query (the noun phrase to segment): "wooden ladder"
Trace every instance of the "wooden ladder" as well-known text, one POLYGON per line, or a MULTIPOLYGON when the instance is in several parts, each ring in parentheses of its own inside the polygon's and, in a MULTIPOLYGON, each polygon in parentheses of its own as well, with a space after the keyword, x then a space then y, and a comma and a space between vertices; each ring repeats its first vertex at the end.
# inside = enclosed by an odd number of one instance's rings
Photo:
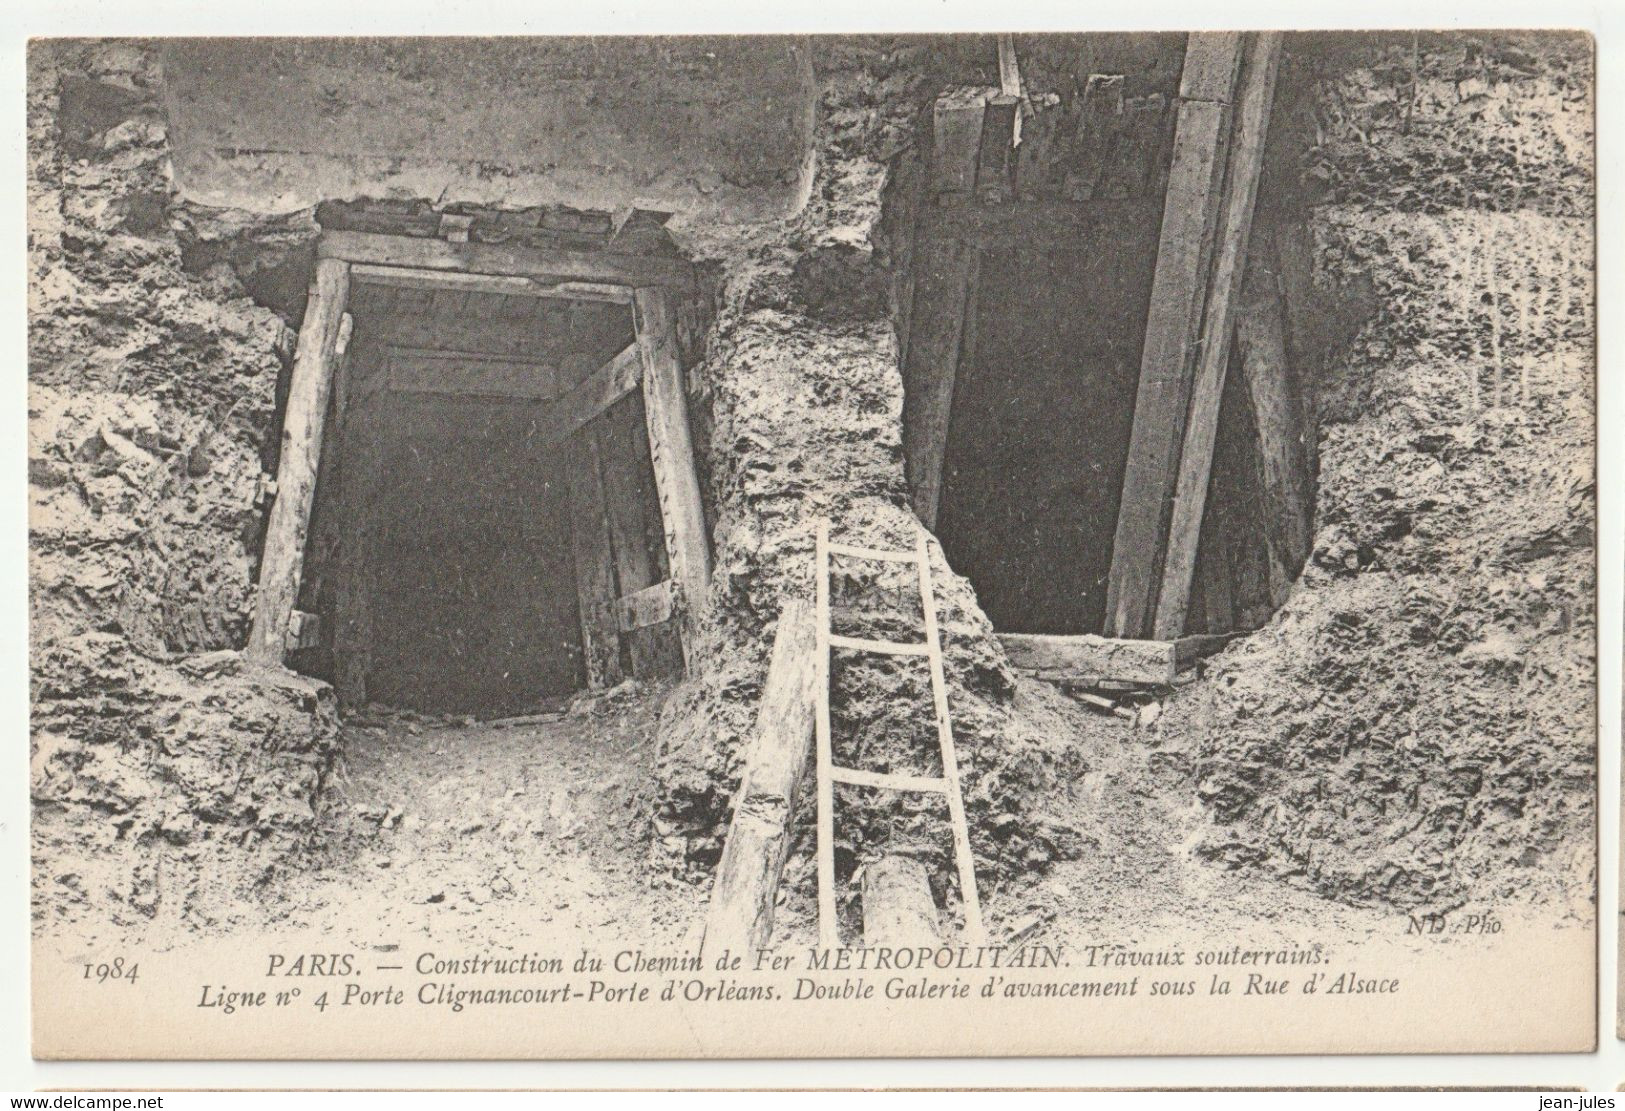
POLYGON ((816 523, 816 635, 817 699, 815 713, 817 798, 818 906, 821 945, 825 948, 840 947, 835 884, 833 787, 836 783, 894 791, 943 794, 947 799, 968 943, 981 944, 985 938, 951 725, 925 529, 919 528, 913 552, 895 552, 831 542, 827 518, 816 523), (833 763, 830 718, 830 657, 833 648, 893 655, 924 655, 928 660, 943 775, 932 777, 879 773, 837 766, 833 763), (883 562, 916 564, 926 637, 922 642, 904 643, 839 636, 832 634, 829 599, 831 554, 883 562))

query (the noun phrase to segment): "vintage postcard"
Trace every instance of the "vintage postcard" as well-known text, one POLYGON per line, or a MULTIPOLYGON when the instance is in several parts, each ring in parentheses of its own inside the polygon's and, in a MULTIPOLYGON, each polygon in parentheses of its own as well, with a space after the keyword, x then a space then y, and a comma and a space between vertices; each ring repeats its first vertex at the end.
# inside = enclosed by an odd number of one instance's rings
POLYGON ((27 56, 34 1052, 41 1058, 538 1058, 1588 1051, 1596 1041, 1597 814, 1594 42, 1582 32, 1386 31, 675 37, 36 39, 27 56))

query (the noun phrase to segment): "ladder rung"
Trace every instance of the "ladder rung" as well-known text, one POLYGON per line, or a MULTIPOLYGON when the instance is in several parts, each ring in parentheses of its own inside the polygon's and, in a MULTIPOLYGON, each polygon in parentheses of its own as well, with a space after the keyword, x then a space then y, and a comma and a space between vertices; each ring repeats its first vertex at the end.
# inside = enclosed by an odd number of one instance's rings
POLYGON ((929 777, 871 772, 831 765, 830 772, 831 779, 840 783, 898 791, 933 793, 946 793, 948 789, 947 779, 939 777, 929 777))
POLYGON ((842 636, 831 634, 828 641, 831 646, 892 655, 929 655, 930 647, 926 642, 915 643, 903 643, 842 636))
POLYGON ((918 562, 917 554, 910 552, 896 552, 839 543, 829 542, 827 550, 832 554, 882 561, 914 564, 918 562))

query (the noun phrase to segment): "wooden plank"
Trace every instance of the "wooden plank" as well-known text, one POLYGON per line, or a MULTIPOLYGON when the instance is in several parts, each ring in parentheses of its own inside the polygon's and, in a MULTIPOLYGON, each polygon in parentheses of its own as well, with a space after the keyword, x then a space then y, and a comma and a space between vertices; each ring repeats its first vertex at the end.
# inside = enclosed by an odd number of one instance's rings
POLYGON ((885 562, 892 562, 914 564, 917 558, 914 552, 900 552, 832 542, 829 546, 829 554, 885 562))
POLYGON ((1242 32, 1225 31, 1221 32, 1193 32, 1188 36, 1182 68, 1179 97, 1184 101, 1197 101, 1229 103, 1234 95, 1237 69, 1243 49, 1242 32))
POLYGON ((1223 634, 1193 634, 1180 637, 1174 644, 1176 668, 1183 671, 1198 660, 1216 653, 1243 634, 1237 633, 1225 633, 1223 634))
MULTIPOLYGON (((657 496, 652 487, 652 468, 642 397, 635 393, 610 409, 590 427, 599 442, 618 584, 623 595, 669 579, 657 496)), ((658 679, 679 676, 684 672, 683 637, 678 622, 670 621, 628 632, 622 637, 633 674, 640 679, 658 679)), ((669 616, 679 610, 676 590, 671 591, 669 616)))
POLYGON ((560 396, 558 367, 502 356, 489 356, 446 351, 424 351, 392 347, 387 386, 391 391, 440 398, 464 398, 483 400, 553 401, 560 396))
POLYGON ((977 199, 982 203, 1000 204, 1009 201, 1013 196, 1015 180, 1015 156, 1020 117, 1020 102, 1018 97, 1001 95, 989 98, 985 106, 981 139, 978 152, 976 182, 977 199))
POLYGON ((676 335, 674 310, 669 292, 656 288, 639 288, 634 296, 636 344, 641 360, 646 425, 667 550, 669 574, 680 596, 685 663, 692 672, 695 663, 697 618, 708 591, 711 569, 710 554, 676 335))
POLYGON ((1081 677, 1149 684, 1170 684, 1176 672, 1174 647, 1170 642, 1111 638, 1089 635, 998 634, 1013 667, 1026 670, 1072 674, 1081 677))
POLYGON ((1304 417, 1301 394, 1286 351, 1283 296, 1276 279, 1276 261, 1270 237, 1255 235, 1248 256, 1240 303, 1237 307, 1235 336, 1239 357, 1238 363, 1257 430, 1263 527, 1270 555, 1271 601, 1276 607, 1283 603, 1312 548, 1314 496, 1310 461, 1309 426, 1304 417))
POLYGON ((893 853, 864 864, 862 884, 863 938, 865 947, 889 946, 900 947, 931 946, 940 942, 941 924, 924 863, 915 858, 893 853))
POLYGON ((1263 32, 1247 36, 1246 56, 1238 93, 1219 218, 1218 242, 1214 251, 1201 328, 1194 383, 1180 455, 1163 570, 1152 635, 1170 639, 1184 632, 1198 541, 1205 508, 1233 330, 1232 308, 1242 277, 1275 88, 1281 38, 1278 32, 1263 32))
POLYGON ((557 282, 578 281, 635 286, 666 286, 688 289, 693 281, 692 267, 686 260, 665 256, 475 242, 451 243, 444 240, 346 231, 326 231, 318 242, 318 256, 371 265, 533 278, 557 282))
POLYGON ((817 643, 812 606, 802 600, 790 600, 781 611, 750 745, 744 755, 744 774, 735 798, 728 836, 715 874, 702 947, 707 954, 719 954, 724 948, 740 956, 770 944, 777 898, 790 843, 791 823, 798 804, 811 752, 818 690, 817 643))
POLYGON ((623 678, 615 603, 613 556, 607 519, 598 444, 592 437, 583 437, 570 453, 570 492, 571 538, 585 668, 589 685, 598 688, 615 685, 623 678))
POLYGON ((352 281, 361 284, 411 289, 456 290, 474 294, 480 293, 631 304, 632 288, 623 285, 573 281, 550 281, 524 276, 471 273, 410 267, 359 264, 352 266, 352 281))
POLYGON ((946 793, 947 781, 940 777, 920 776, 877 772, 841 767, 832 767, 831 774, 834 781, 842 784, 902 792, 927 793, 946 793))
POLYGON ((903 432, 906 469, 916 515, 928 528, 934 527, 940 501, 943 461, 945 456, 953 396, 961 354, 967 313, 974 310, 974 291, 979 252, 963 243, 935 241, 925 244, 919 254, 909 348, 904 370, 903 432))
POLYGON ((969 200, 975 188, 983 130, 985 95, 981 93, 956 93, 939 97, 933 108, 933 179, 931 191, 941 200, 969 200))
POLYGON ((333 369, 348 297, 349 264, 336 260, 320 260, 318 264, 296 348, 282 430, 276 499, 271 507, 260 570, 254 617, 244 657, 263 665, 279 665, 283 662, 292 614, 298 596, 324 430, 333 381, 333 369))
POLYGON ((616 611, 619 628, 622 633, 628 633, 668 620, 673 614, 673 592, 670 580, 665 580, 623 595, 616 602, 616 611))
POLYGON ((884 655, 917 656, 928 655, 930 645, 923 643, 903 643, 834 635, 830 635, 829 640, 830 646, 884 655))
POLYGON ((636 388, 643 373, 643 363, 636 344, 631 344, 587 378, 556 399, 546 403, 537 420, 531 439, 532 446, 545 446, 563 441, 636 388))
MULTIPOLYGON (((1193 373, 1195 347, 1207 285, 1208 267, 1229 125, 1228 106, 1214 100, 1190 100, 1181 104, 1177 119, 1174 151, 1166 194, 1133 422, 1107 588, 1106 633, 1121 637, 1144 637, 1150 632, 1162 562, 1169 506, 1174 490, 1193 373)), ((1187 51, 1191 87, 1207 93, 1217 71, 1235 73, 1239 60, 1238 36, 1192 34, 1187 51)))

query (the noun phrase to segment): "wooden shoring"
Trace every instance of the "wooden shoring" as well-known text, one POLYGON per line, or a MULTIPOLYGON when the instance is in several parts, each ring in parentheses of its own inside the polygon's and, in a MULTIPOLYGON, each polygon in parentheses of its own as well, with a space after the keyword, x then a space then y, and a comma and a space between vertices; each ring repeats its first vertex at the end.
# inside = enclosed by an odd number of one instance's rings
POLYGON ((980 251, 974 246, 954 241, 930 241, 922 245, 916 256, 915 296, 911 316, 910 340, 904 368, 904 445, 906 469, 916 516, 928 528, 934 528, 940 503, 942 479, 955 385, 970 326, 967 318, 976 311, 976 288, 980 251))
POLYGON ((616 606, 614 568, 598 442, 592 435, 582 435, 569 453, 571 538, 585 669, 589 687, 600 688, 619 683, 623 675, 620 657, 619 621, 616 606))
POLYGON ((549 281, 603 283, 632 287, 665 286, 687 289, 692 285, 693 269, 687 261, 667 256, 476 242, 453 243, 440 239, 345 231, 325 231, 318 244, 318 257, 340 259, 359 264, 484 275, 513 276, 549 281))
POLYGON ((737 956, 768 945, 771 940, 776 903, 790 841, 791 826, 811 757, 819 675, 813 607, 803 600, 792 600, 782 608, 763 691, 727 838, 713 884, 703 942, 704 952, 717 953, 727 947, 737 956))
POLYGON ((695 663, 697 618, 706 598, 711 575, 711 561, 676 333, 676 319, 671 293, 658 287, 637 288, 634 298, 634 321, 637 348, 641 359, 645 420, 667 551, 669 574, 680 596, 685 666, 692 672, 695 663))
POLYGON ((631 288, 622 285, 577 281, 552 281, 515 275, 486 274, 355 263, 352 267, 352 281, 358 284, 379 285, 395 288, 441 290, 457 290, 462 292, 627 304, 631 303, 631 288))
POLYGON ((1284 299, 1275 274, 1277 258, 1271 237, 1254 233, 1236 316, 1237 363, 1251 408, 1258 439, 1263 526, 1268 547, 1272 605, 1282 605, 1312 546, 1314 496, 1307 427, 1302 398, 1287 353, 1284 299))
POLYGON ((1241 56, 1242 35, 1228 32, 1188 36, 1173 152, 1167 186, 1130 441, 1107 587, 1105 632, 1111 636, 1137 638, 1149 635, 1163 550, 1168 504, 1172 496, 1189 397, 1195 345, 1199 328, 1229 129, 1229 108, 1241 56))
POLYGON ((1281 40, 1279 32, 1264 32, 1249 36, 1234 111, 1234 124, 1219 216, 1220 220, 1199 340, 1193 389, 1182 445, 1153 632, 1158 638, 1177 638, 1184 628, 1210 479, 1223 393, 1233 336, 1233 307, 1241 285, 1275 87, 1281 40))
POLYGON ((530 442, 534 447, 545 447, 565 440, 636 388, 643 372, 642 360, 636 344, 630 344, 613 358, 559 397, 545 403, 530 442))
POLYGON ((277 480, 277 494, 271 508, 260 569, 253 623, 244 655, 251 661, 265 665, 280 665, 285 658, 291 619, 299 591, 327 412, 333 384, 335 359, 341 354, 349 280, 349 263, 334 259, 322 259, 317 266, 297 344, 284 417, 277 480))

